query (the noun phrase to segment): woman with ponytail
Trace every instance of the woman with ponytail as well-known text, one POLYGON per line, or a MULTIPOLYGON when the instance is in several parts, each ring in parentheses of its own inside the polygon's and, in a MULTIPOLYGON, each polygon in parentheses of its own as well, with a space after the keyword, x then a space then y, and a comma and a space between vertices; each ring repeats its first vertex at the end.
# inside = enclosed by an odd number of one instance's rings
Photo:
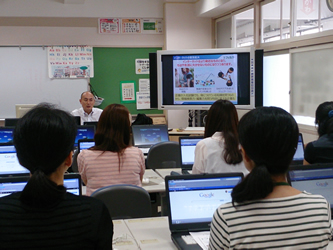
POLYGON ((308 143, 305 148, 304 155, 304 165, 318 163, 328 163, 333 162, 333 102, 328 102, 328 101, 318 105, 315 116, 315 124, 316 124, 319 137, 318 140, 308 143))
POLYGON ((303 192, 293 188, 288 184, 286 175, 296 149, 299 133, 297 124, 292 116, 282 109, 274 107, 264 107, 255 109, 244 115, 240 121, 238 131, 245 166, 251 172, 232 190, 232 202, 221 205, 215 212, 212 220, 210 236, 210 249, 266 249, 270 248, 281 249, 325 249, 329 242, 331 234, 331 223, 330 206, 324 197, 303 192))
POLYGON ((67 192, 63 185, 65 173, 72 163, 73 147, 77 130, 75 120, 70 114, 45 103, 37 106, 20 119, 14 130, 14 143, 20 164, 30 171, 31 176, 23 191, 0 198, 0 249, 112 249, 113 224, 107 208, 101 201, 88 197, 75 195, 67 192))
POLYGON ((210 108, 205 120, 205 128, 204 139, 198 142, 195 149, 195 159, 192 171, 193 174, 230 172, 243 172, 245 176, 248 173, 242 161, 242 156, 240 151, 237 128, 238 124, 238 115, 235 107, 229 100, 217 100, 210 108))

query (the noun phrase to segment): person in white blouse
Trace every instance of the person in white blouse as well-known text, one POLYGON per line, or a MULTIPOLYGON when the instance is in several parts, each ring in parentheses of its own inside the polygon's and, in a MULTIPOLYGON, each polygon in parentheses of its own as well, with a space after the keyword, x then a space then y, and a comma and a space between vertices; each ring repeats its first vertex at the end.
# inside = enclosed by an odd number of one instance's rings
POLYGON ((85 121, 86 122, 94 121, 98 121, 100 116, 103 111, 103 110, 98 108, 94 108, 95 101, 95 97, 94 96, 91 92, 87 91, 81 94, 81 97, 79 101, 82 107, 74 110, 70 113, 74 116, 80 116, 81 121, 81 125, 83 125, 85 121))
POLYGON ((195 158, 192 170, 192 174, 231 172, 243 172, 246 176, 249 172, 245 167, 243 161, 239 145, 237 129, 238 123, 238 115, 235 107, 229 100, 217 100, 210 108, 207 115, 205 125, 204 139, 198 142, 195 149, 195 158))

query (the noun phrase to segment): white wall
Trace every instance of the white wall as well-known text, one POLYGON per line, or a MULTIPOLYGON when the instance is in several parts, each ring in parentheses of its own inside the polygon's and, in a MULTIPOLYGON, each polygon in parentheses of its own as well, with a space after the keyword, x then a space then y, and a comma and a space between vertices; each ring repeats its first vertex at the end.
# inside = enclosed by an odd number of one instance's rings
POLYGON ((109 47, 162 47, 164 43, 164 34, 160 35, 128 35, 124 34, 114 35, 98 34, 98 18, 135 18, 163 18, 163 0, 90 0, 84 0, 82 4, 64 4, 62 0, 16 0, 14 1, 0 1, 0 46, 9 45, 85 45, 109 47), (79 25, 72 20, 66 18, 76 18, 86 24, 79 25))
MULTIPOLYGON (((212 33, 211 18, 202 18, 194 16, 195 5, 190 3, 165 3, 165 28, 166 34, 165 45, 165 49, 171 50, 186 49, 198 49, 211 48, 212 40, 212 33)), ((169 110, 165 112, 168 120, 168 127, 173 128, 183 128, 188 127, 188 110, 169 110)))

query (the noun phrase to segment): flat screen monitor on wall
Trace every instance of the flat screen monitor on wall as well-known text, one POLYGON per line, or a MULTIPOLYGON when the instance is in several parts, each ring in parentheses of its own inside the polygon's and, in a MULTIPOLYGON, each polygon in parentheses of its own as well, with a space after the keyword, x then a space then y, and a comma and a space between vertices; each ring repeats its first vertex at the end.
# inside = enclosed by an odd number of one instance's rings
POLYGON ((177 51, 165 50, 157 51, 158 89, 158 109, 209 109, 210 105, 219 99, 226 99, 235 104, 238 109, 252 109, 257 106, 262 106, 262 67, 263 53, 258 53, 252 48, 235 48, 231 49, 216 49, 194 50, 181 50, 177 51), (261 98, 256 97, 256 87, 261 94, 261 98), (256 77, 256 71, 261 76, 261 80, 256 77))

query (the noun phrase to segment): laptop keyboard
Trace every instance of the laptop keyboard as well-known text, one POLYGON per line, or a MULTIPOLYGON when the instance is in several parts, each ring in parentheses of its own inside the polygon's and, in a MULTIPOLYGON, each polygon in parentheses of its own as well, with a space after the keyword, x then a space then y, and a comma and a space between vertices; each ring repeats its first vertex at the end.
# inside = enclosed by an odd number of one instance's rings
POLYGON ((143 153, 144 154, 148 154, 148 152, 150 148, 140 148, 140 149, 143 153))

